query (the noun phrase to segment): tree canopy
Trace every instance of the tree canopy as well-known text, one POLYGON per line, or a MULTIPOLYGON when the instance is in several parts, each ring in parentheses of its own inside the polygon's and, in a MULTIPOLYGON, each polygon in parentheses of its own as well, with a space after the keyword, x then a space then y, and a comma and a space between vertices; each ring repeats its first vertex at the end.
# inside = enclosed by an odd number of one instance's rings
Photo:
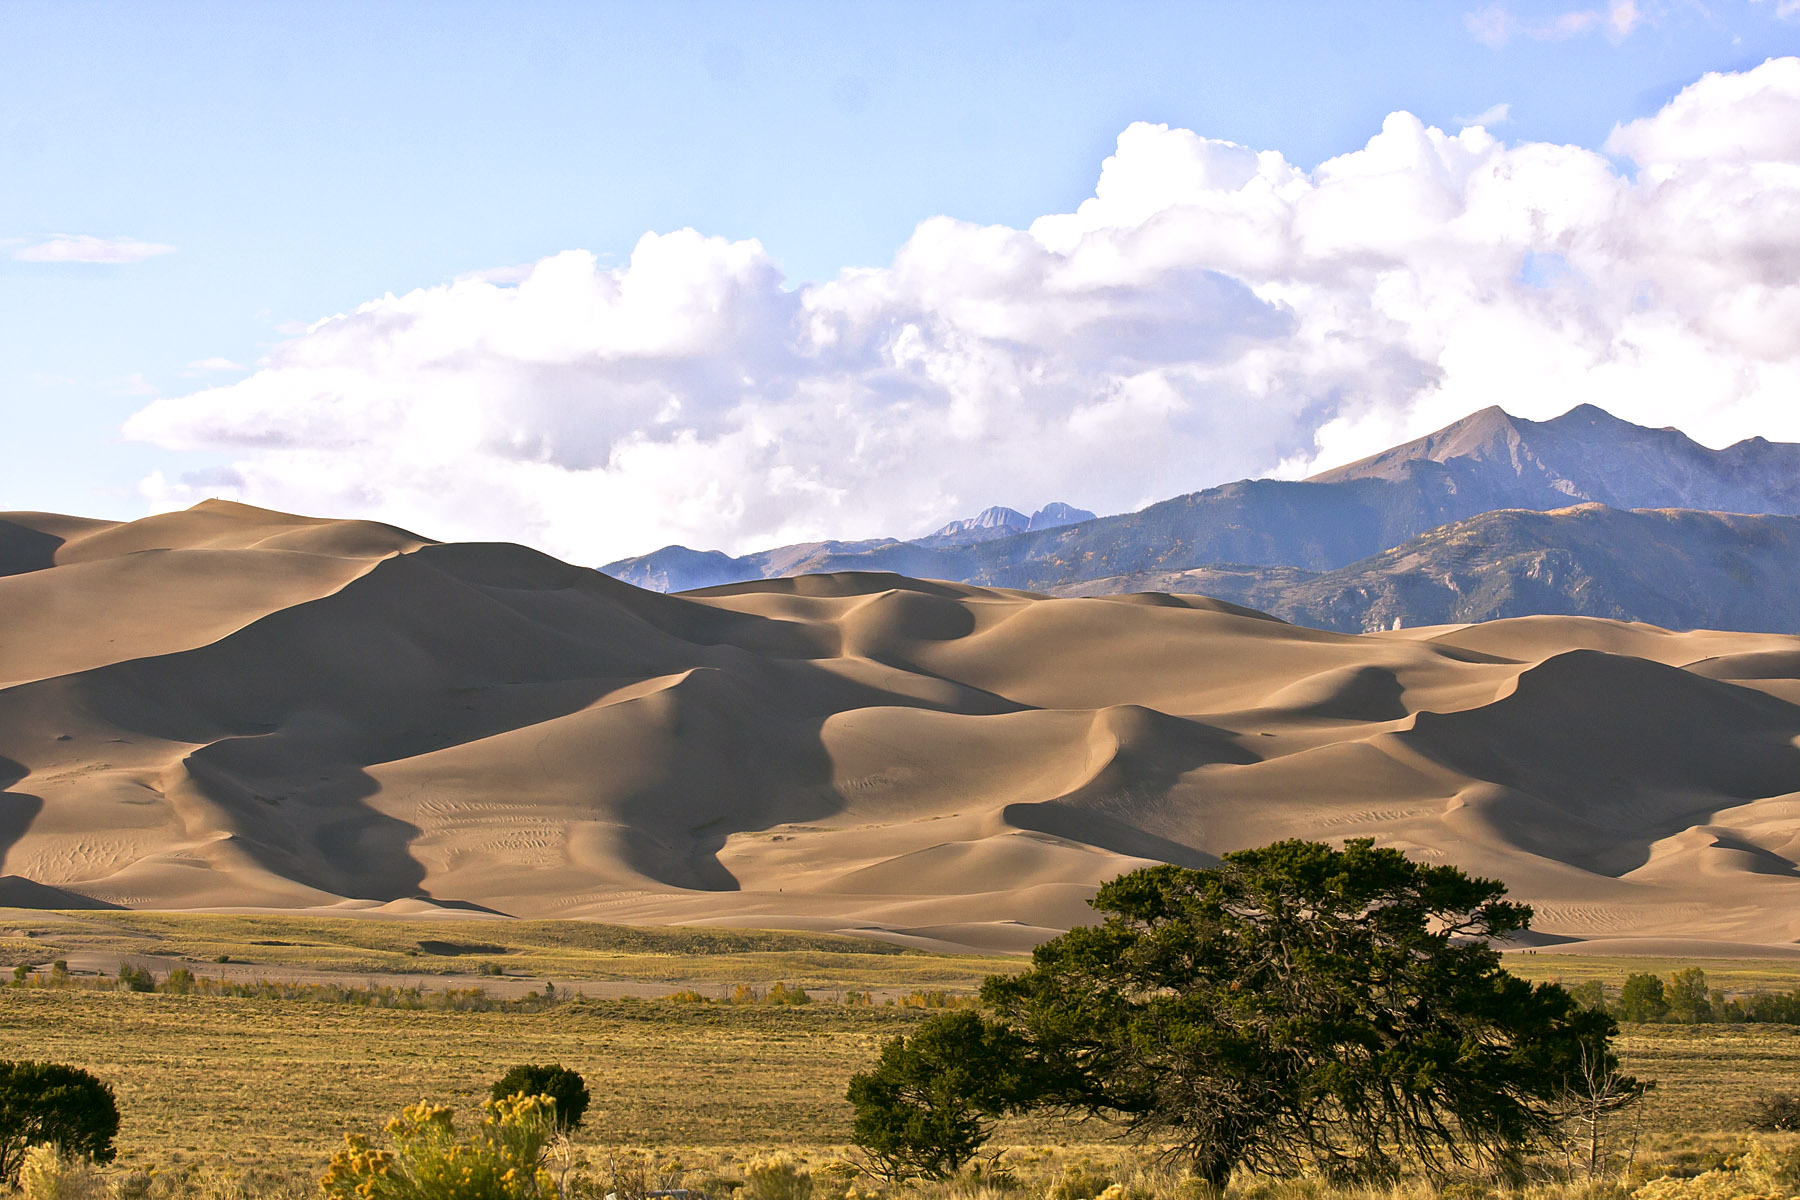
POLYGON ((872 1071, 852 1076, 846 1095, 856 1109, 851 1139, 875 1161, 880 1172, 892 1180, 918 1176, 946 1180, 968 1161, 986 1140, 994 1119, 1032 1099, 1034 1089, 1025 1081, 1029 1066, 1023 1042, 1010 1030, 987 1021, 973 1011, 961 1011, 930 1017, 909 1037, 894 1037, 884 1045, 879 1063, 872 1071))
POLYGON ((111 1087, 81 1068, 55 1063, 28 1061, 0 1061, 0 1181, 15 1181, 25 1149, 35 1144, 49 1143, 66 1155, 87 1157, 103 1164, 114 1157, 113 1141, 119 1127, 119 1116, 111 1087))
POLYGON ((1031 1077, 1037 1103, 1105 1116, 1184 1153, 1200 1176, 1221 1186, 1237 1166, 1287 1175, 1311 1164, 1340 1181, 1392 1177, 1409 1158, 1436 1174, 1459 1162, 1507 1168, 1556 1125, 1556 1101, 1583 1064, 1617 1068, 1607 1044, 1615 1025, 1605 1013, 1580 1007, 1560 986, 1530 984, 1507 973, 1487 939, 1524 930, 1532 911, 1503 899, 1504 886, 1448 866, 1427 866, 1361 838, 1341 848, 1297 840, 1226 855, 1216 869, 1151 866, 1104 884, 1092 903, 1105 919, 1038 946, 1028 972, 987 980, 982 997, 1017 1034, 1036 1065, 1031 1077))

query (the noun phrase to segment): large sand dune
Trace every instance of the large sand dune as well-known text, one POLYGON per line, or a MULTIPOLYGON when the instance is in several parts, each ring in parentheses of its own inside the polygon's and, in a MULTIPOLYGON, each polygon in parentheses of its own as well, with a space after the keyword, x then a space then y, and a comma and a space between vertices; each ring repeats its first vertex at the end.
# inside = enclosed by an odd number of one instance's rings
POLYGON ((76 896, 134 908, 485 909, 519 915, 856 929, 908 941, 1013 948, 1085 919, 1094 884, 1148 860, 1203 864, 1229 850, 1285 837, 1362 836, 1506 880, 1552 935, 1773 944, 1800 940, 1800 637, 1668 630, 1578 618, 1537 618, 1359 636, 1320 633, 1198 597, 1061 599, 875 574, 807 576, 663 597, 511 545, 439 545, 385 525, 311 520, 211 501, 188 511, 121 525, 26 512, 0 520, 0 861, 0 904, 76 896))

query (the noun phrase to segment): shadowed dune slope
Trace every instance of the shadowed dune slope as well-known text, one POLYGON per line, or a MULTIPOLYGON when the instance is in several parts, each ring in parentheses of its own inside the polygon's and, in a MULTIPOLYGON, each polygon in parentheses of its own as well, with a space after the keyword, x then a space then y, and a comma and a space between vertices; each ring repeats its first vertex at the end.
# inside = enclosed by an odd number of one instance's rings
POLYGON ((1074 600, 873 573, 802 576, 666 597, 513 545, 438 544, 383 525, 318 521, 214 502, 124 525, 22 512, 0 518, 0 903, 359 911, 397 903, 528 915, 859 930, 990 948, 1019 947, 1088 916, 1084 901, 1101 880, 1152 860, 1204 865, 1231 850, 1284 837, 1366 837, 1507 881, 1554 935, 1771 942, 1800 939, 1800 638, 1657 628, 1584 618, 1535 618, 1354 636, 1305 629, 1204 597, 1146 595, 1074 600))

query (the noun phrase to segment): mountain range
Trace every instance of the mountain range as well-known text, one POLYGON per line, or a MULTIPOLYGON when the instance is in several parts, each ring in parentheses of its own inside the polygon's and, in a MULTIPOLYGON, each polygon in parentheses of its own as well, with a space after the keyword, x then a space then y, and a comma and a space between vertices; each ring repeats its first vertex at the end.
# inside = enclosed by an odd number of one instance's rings
POLYGON ((1800 514, 1800 446, 1754 438, 1714 451, 1671 429, 1645 429, 1586 404, 1538 423, 1487 408, 1433 434, 1303 481, 1244 480, 1164 501, 1136 512, 950 545, 899 541, 811 543, 736 558, 672 547, 601 568, 639 586, 670 591, 815 571, 888 570, 912 576, 1065 595, 1095 595, 1147 590, 1211 593, 1323 628, 1353 630, 1542 613, 1600 615, 1682 628, 1798 629, 1786 585, 1800 565, 1789 518, 1800 514), (1688 510, 1694 516, 1606 515, 1593 505, 1615 510, 1688 510), (1657 563, 1692 566, 1688 587, 1657 563), (1701 513, 1740 514, 1740 519, 1703 519, 1701 513))

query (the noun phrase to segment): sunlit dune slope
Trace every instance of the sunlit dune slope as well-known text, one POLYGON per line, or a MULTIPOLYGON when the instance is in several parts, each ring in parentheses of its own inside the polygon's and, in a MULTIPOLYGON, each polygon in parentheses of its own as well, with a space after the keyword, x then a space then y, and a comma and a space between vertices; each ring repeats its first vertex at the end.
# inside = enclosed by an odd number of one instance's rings
POLYGON ((38 514, 0 514, 0 872, 13 878, 0 903, 50 903, 48 896, 144 907, 491 909, 505 914, 858 929, 923 943, 1015 948, 1083 919, 1095 884, 1150 860, 1204 865, 1226 851, 1283 837, 1365 837, 1506 880, 1552 935, 1786 942, 1800 937, 1800 637, 1662 630, 1582 618, 1538 618, 1350 637, 1306 629, 1198 596, 1062 599, 876 574, 811 575, 664 597, 513 545, 437 544, 385 525, 311 520, 211 501, 192 510, 119 525, 38 514))

